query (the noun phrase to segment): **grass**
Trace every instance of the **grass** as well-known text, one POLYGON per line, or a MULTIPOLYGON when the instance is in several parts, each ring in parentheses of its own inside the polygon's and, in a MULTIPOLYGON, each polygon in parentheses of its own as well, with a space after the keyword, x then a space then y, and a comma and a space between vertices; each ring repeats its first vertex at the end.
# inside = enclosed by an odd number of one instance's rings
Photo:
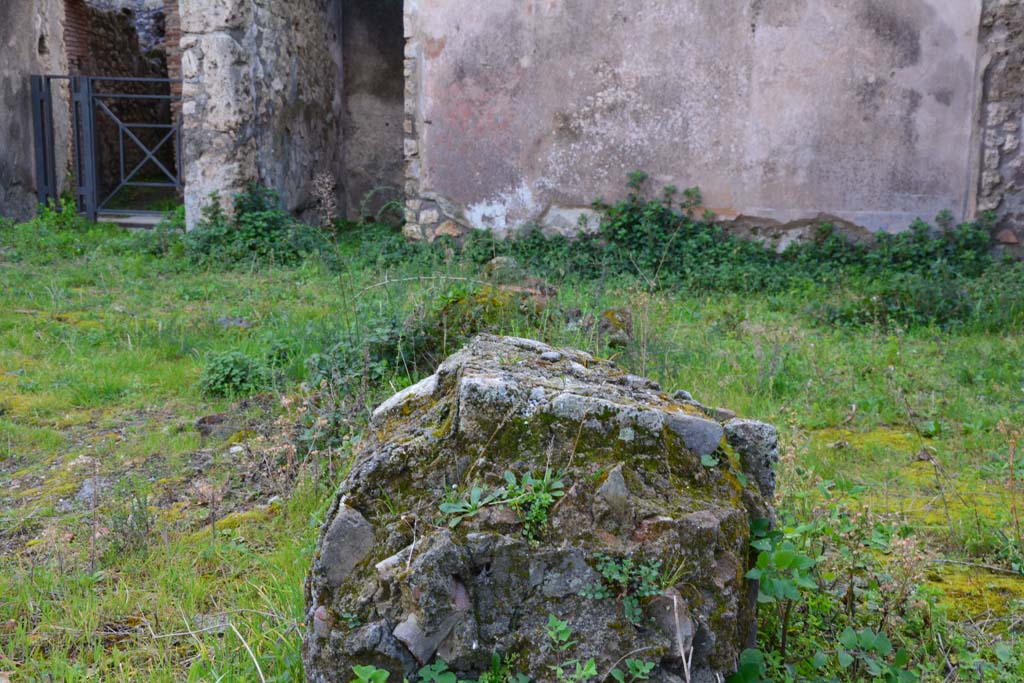
MULTIPOLYGON (((312 404, 305 359, 330 347, 346 331, 359 331, 371 313, 411 320, 472 288, 480 269, 442 250, 383 253, 395 242, 377 229, 355 228, 335 242, 333 270, 312 259, 294 267, 193 268, 180 256, 150 256, 138 248, 137 237, 109 226, 67 229, 33 223, 0 227, 0 486, 0 671, 12 672, 11 681, 301 681, 302 589, 320 522, 351 449, 347 436, 327 452, 296 448, 293 428, 312 404), (210 399, 197 386, 206 358, 231 349, 262 359, 284 342, 290 351, 264 396, 246 400, 210 399), (218 429, 203 431, 197 419, 219 414, 218 429), (143 510, 129 514, 132 495, 144 501, 143 510)), ((867 516, 904 530, 921 544, 914 618, 927 618, 941 633, 922 636, 912 654, 924 680, 979 680, 973 665, 988 662, 984 680, 1014 681, 1024 676, 1024 648, 1019 639, 1024 602, 1024 579, 1004 554, 1012 528, 1007 439, 997 426, 1024 422, 1024 337, 1019 329, 991 332, 930 327, 830 326, 808 312, 826 293, 809 286, 773 293, 733 294, 651 289, 644 280, 621 275, 600 280, 565 278, 538 315, 514 311, 497 322, 500 331, 582 348, 654 378, 666 389, 686 388, 703 402, 776 424, 782 434, 779 510, 796 524, 820 517, 832 481, 847 480, 865 488, 850 505, 867 516), (632 341, 614 349, 594 321, 613 307, 631 311, 632 341)), ((392 365, 349 397, 348 428, 355 435, 367 408, 423 371, 392 365)))

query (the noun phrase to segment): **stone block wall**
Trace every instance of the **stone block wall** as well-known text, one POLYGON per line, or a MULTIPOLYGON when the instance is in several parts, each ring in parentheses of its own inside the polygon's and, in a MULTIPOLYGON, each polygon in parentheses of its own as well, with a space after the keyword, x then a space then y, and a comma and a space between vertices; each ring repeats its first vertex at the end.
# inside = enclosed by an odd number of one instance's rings
POLYGON ((312 208, 311 178, 323 170, 338 179, 339 204, 352 211, 371 188, 401 180, 408 237, 429 240, 479 227, 502 233, 532 222, 551 232, 571 233, 596 227, 591 201, 622 197, 628 172, 649 171, 653 185, 701 186, 707 207, 738 232, 786 240, 820 221, 829 220, 854 231, 898 230, 946 209, 962 220, 992 209, 1000 216, 999 238, 1009 245, 1024 238, 1020 146, 1024 17, 1021 0, 880 0, 665 2, 654 0, 493 0, 403 0, 403 112, 398 111, 397 77, 373 49, 391 38, 382 25, 366 20, 386 4, 362 0, 182 0, 182 75, 191 82, 185 86, 190 224, 210 191, 219 190, 225 200, 252 179, 278 189, 288 207, 301 214, 312 208))
POLYGON ((194 227, 211 192, 218 192, 224 205, 252 180, 279 191, 287 208, 301 215, 316 209, 311 184, 316 173, 327 172, 341 180, 344 173, 341 138, 342 96, 341 5, 327 0, 180 0, 181 37, 185 129, 186 211, 190 227, 194 227))
POLYGON ((1024 150, 1021 145, 1024 134, 1024 3, 1019 0, 988 0, 982 19, 982 60, 981 83, 983 98, 980 114, 981 169, 977 207, 979 211, 994 211, 999 218, 995 233, 996 242, 1019 253, 1024 235, 1024 150))

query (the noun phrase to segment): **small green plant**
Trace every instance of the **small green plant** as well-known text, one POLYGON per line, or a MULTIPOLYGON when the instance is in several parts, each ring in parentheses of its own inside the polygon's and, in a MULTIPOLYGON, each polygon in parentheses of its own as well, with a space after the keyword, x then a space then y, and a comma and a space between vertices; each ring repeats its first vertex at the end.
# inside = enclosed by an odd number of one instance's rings
MULTIPOLYGON (((586 662, 582 662, 578 659, 570 659, 549 667, 560 683, 585 683, 598 676, 595 658, 589 658, 586 662)), ((549 614, 548 623, 545 630, 552 647, 558 653, 564 653, 578 643, 573 638, 573 632, 567 621, 562 620, 553 614, 549 614)))
POLYGON ((200 379, 200 388, 203 394, 210 397, 231 398, 249 396, 265 388, 268 382, 269 374, 265 366, 259 361, 237 351, 230 351, 212 355, 208 358, 200 379))
POLYGON ((766 683, 765 678, 767 675, 767 668, 764 655, 759 650, 753 649, 747 649, 741 653, 737 667, 737 672, 727 679, 727 683, 766 683))
POLYGON ((432 664, 419 669, 417 675, 422 683, 530 683, 530 677, 513 670, 518 656, 512 655, 503 658, 498 652, 493 652, 491 660, 491 666, 489 670, 483 673, 476 682, 457 678, 456 674, 450 670, 448 664, 439 658, 432 664))
POLYGON ((185 206, 179 206, 165 214, 157 225, 150 230, 142 230, 135 235, 134 247, 137 251, 158 257, 180 257, 184 252, 182 237, 185 231, 185 206))
POLYGON ((446 662, 439 659, 432 664, 424 667, 419 670, 417 675, 423 683, 459 683, 456 674, 450 671, 446 662))
POLYGON ((390 672, 370 665, 364 666, 355 666, 351 668, 356 677, 349 683, 385 683, 390 676, 390 672))
POLYGON ((253 184, 233 198, 233 210, 230 215, 223 208, 217 194, 211 195, 210 202, 202 209, 202 217, 197 227, 182 237, 185 256, 194 264, 206 267, 231 267, 239 265, 296 265, 307 257, 320 255, 328 251, 330 244, 321 231, 298 222, 284 209, 275 191, 253 184))
POLYGON ((918 679, 917 674, 905 668, 909 661, 909 654, 902 648, 893 655, 893 647, 891 642, 886 635, 868 628, 857 631, 848 626, 839 637, 840 646, 837 651, 837 656, 841 669, 849 670, 854 680, 861 680, 865 675, 874 681, 880 680, 886 683, 915 683, 918 679), (887 662, 892 654, 892 663, 887 662))
POLYGON ((634 683, 649 680, 650 674, 655 667, 655 663, 636 659, 629 658, 625 660, 626 671, 616 668, 612 670, 611 677, 619 683, 634 683))
POLYGON ((527 473, 518 481, 512 472, 505 472, 507 505, 517 512, 524 525, 524 535, 530 540, 536 543, 548 522, 548 512, 557 499, 564 495, 564 482, 550 470, 546 470, 543 477, 538 479, 527 473))
POLYGON ((69 196, 62 196, 59 202, 51 199, 46 205, 40 205, 39 212, 36 222, 40 227, 53 231, 78 231, 87 229, 91 224, 80 215, 74 198, 69 196))
POLYGON ((565 482, 548 469, 542 478, 538 479, 527 473, 519 480, 510 470, 505 473, 506 486, 498 488, 485 495, 484 490, 478 486, 471 487, 468 497, 452 496, 438 507, 440 512, 448 517, 448 526, 454 528, 462 522, 475 516, 483 509, 490 506, 505 506, 516 511, 524 526, 523 533, 532 542, 536 542, 547 524, 549 510, 556 500, 564 495, 565 482))
POLYGON ((491 668, 481 675, 477 683, 530 683, 531 679, 528 675, 516 671, 515 667, 518 660, 518 655, 514 654, 509 654, 503 657, 497 652, 492 653, 491 668))
MULTIPOLYGON (((112 550, 117 553, 137 551, 144 551, 147 547, 155 525, 155 516, 150 509, 148 493, 135 478, 132 477, 120 483, 115 489, 114 496, 115 506, 110 515, 110 527, 112 540, 112 550)), ((100 487, 100 482, 94 479, 93 486, 100 487)))
POLYGON ((595 659, 591 657, 584 662, 573 659, 551 667, 557 678, 557 680, 563 683, 585 683, 594 679, 598 674, 595 659))
POLYGON ((485 496, 483 490, 478 485, 471 488, 467 498, 458 499, 458 498, 442 503, 439 508, 442 513, 450 517, 448 521, 448 526, 454 528, 467 519, 474 517, 484 508, 491 505, 506 503, 505 489, 501 488, 495 490, 485 496))
POLYGON ((553 614, 549 614, 548 624, 545 628, 545 632, 555 649, 560 652, 564 652, 575 645, 576 641, 572 639, 572 630, 567 621, 562 620, 553 614))
POLYGON ((662 594, 663 588, 661 583, 662 565, 661 561, 636 562, 632 557, 616 558, 601 553, 595 554, 596 568, 604 581, 584 588, 581 594, 585 597, 598 600, 616 597, 622 601, 625 618, 634 625, 641 623, 643 614, 641 603, 642 599, 662 594))
POLYGON ((760 551, 756 562, 756 566, 747 572, 746 578, 759 581, 758 602, 764 604, 774 604, 778 612, 780 627, 780 653, 783 659, 786 655, 789 631, 789 623, 793 608, 802 598, 804 590, 817 590, 818 586, 811 571, 817 563, 815 559, 801 553, 793 542, 785 539, 781 533, 771 533, 755 539, 750 545, 760 551))

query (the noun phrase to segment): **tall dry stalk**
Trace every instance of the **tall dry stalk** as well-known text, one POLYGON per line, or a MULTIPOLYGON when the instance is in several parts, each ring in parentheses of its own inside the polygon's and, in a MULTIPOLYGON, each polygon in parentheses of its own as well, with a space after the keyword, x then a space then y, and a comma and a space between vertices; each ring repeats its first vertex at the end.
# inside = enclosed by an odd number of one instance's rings
POLYGON ((1024 553, 1024 538, 1021 531, 1015 479, 1016 455, 1017 447, 1022 435, 1021 430, 1012 430, 1005 421, 1000 421, 997 428, 1007 439, 1009 444, 1008 461, 1009 470, 1008 475, 1009 479, 1008 484, 1010 499, 1010 506, 1014 527, 1015 540, 1020 551, 1024 553))

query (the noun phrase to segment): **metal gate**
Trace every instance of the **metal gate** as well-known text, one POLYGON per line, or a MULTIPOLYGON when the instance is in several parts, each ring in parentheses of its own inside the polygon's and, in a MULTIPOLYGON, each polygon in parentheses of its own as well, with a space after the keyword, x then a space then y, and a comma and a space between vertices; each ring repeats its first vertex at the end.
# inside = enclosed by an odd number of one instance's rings
POLYGON ((175 79, 45 75, 31 76, 37 188, 39 203, 59 200, 56 166, 57 155, 54 122, 54 83, 61 80, 69 83, 72 159, 76 201, 79 211, 94 221, 105 214, 124 213, 126 209, 134 213, 162 213, 148 208, 124 207, 112 208, 111 203, 126 188, 165 188, 179 192, 183 189, 181 154, 181 132, 180 95, 174 92, 175 85, 183 82, 175 79), (155 110, 164 107, 169 116, 147 115, 147 109, 155 110), (125 106, 142 102, 150 105, 125 106))

